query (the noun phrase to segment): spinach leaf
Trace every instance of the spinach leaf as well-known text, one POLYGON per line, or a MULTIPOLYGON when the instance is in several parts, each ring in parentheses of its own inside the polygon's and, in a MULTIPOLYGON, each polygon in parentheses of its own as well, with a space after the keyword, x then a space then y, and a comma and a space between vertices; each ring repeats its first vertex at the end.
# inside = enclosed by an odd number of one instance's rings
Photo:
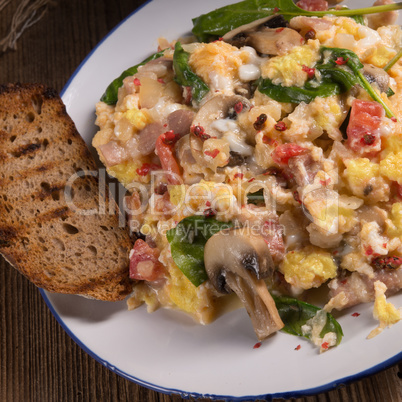
POLYGON ((388 88, 388 90, 386 92, 387 97, 389 97, 395 94, 395 92, 390 88, 388 88))
MULTIPOLYGON (((298 103, 302 102, 309 103, 317 97, 326 97, 342 93, 347 91, 356 84, 359 84, 371 97, 375 101, 382 105, 387 116, 391 118, 395 116, 380 96, 374 89, 363 74, 362 69, 364 67, 355 53, 347 49, 325 47, 321 47, 321 60, 316 64, 315 68, 321 73, 321 77, 320 81, 315 80, 307 81, 303 87, 275 85, 270 79, 260 79, 258 87, 259 91, 273 99, 280 102, 298 103)), ((392 90, 387 90, 387 95, 392 96, 392 90)))
POLYGON ((362 70, 363 66, 358 57, 355 53, 347 49, 322 47, 321 51, 325 59, 329 59, 328 63, 334 66, 342 59, 344 65, 348 66, 353 73, 357 82, 362 86, 371 97, 375 101, 376 101, 382 105, 385 111, 386 116, 390 118, 395 116, 393 112, 389 108, 378 93, 374 89, 363 74, 362 70))
MULTIPOLYGON (((277 308, 280 316, 285 325, 282 331, 292 335, 301 336, 309 339, 309 335, 303 335, 302 326, 306 324, 308 320, 312 319, 316 315, 320 308, 311 304, 299 300, 294 298, 273 296, 277 308)), ((343 336, 343 332, 340 325, 331 314, 327 313, 327 320, 325 325, 319 336, 323 338, 325 334, 329 332, 334 332, 337 337, 337 346, 341 341, 343 336)))
POLYGON ((352 71, 363 69, 363 65, 357 55, 352 51, 347 49, 339 48, 335 48, 322 46, 320 49, 321 54, 328 65, 336 66, 338 61, 338 63, 343 63, 353 70, 352 71), (338 60, 343 59, 343 62, 338 60))
POLYGON ((102 101, 109 105, 113 105, 117 103, 118 97, 118 89, 123 85, 123 81, 126 77, 131 76, 137 73, 139 67, 144 65, 150 61, 154 60, 164 55, 164 50, 152 55, 144 60, 140 63, 134 66, 127 69, 117 78, 110 83, 106 90, 100 99, 102 101))
POLYGON ((243 25, 250 23, 258 19, 270 16, 277 13, 281 14, 288 19, 300 15, 321 17, 328 14, 339 16, 347 16, 357 18, 355 16, 373 13, 396 10, 402 8, 402 3, 391 4, 364 8, 352 10, 348 9, 344 9, 327 11, 306 11, 296 6, 292 0, 245 0, 237 3, 222 7, 193 19, 193 34, 201 41, 208 41, 223 36, 228 32, 243 25))
POLYGON ((196 102, 200 102, 205 95, 209 92, 209 88, 201 78, 192 71, 188 63, 189 58, 190 56, 188 52, 185 52, 180 42, 176 42, 173 59, 173 63, 175 74, 175 81, 180 85, 192 88, 192 97, 196 102))
POLYGON ((201 41, 208 41, 223 36, 228 32, 238 27, 252 22, 258 19, 273 15, 279 7, 280 0, 246 0, 237 3, 222 7, 211 12, 193 19, 193 34, 201 41))
POLYGON ((316 68, 321 74, 322 80, 337 83, 340 87, 342 93, 347 91, 351 89, 354 85, 358 83, 358 82, 354 75, 349 72, 342 69, 327 65, 317 65, 316 68))
POLYGON ((195 286, 198 286, 208 279, 204 264, 204 248, 208 239, 221 230, 230 228, 234 225, 230 222, 221 222, 212 217, 196 216, 191 216, 180 221, 176 227, 167 231, 167 238, 170 244, 172 257, 175 263, 182 272, 195 286))
POLYGON ((292 86, 288 87, 273 84, 270 79, 266 78, 261 81, 258 87, 259 91, 279 102, 290 103, 300 103, 302 102, 309 103, 317 97, 327 97, 341 93, 341 88, 337 83, 326 81, 324 81, 317 86, 308 81, 303 87, 292 86))

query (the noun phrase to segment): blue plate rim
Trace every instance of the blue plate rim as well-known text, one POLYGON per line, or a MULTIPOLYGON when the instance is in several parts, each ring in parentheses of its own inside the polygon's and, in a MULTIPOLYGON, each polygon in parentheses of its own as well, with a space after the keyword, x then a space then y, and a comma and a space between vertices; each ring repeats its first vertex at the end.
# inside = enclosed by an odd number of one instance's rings
MULTIPOLYGON (((42 289, 39 289, 41 295, 52 314, 56 319, 63 329, 69 336, 81 349, 98 362, 114 373, 128 380, 146 388, 169 395, 177 394, 186 399, 193 398, 206 398, 240 402, 241 401, 260 399, 261 400, 270 400, 274 398, 281 398, 288 399, 314 395, 319 393, 331 391, 342 385, 346 385, 359 380, 368 376, 373 375, 394 365, 402 360, 402 352, 362 372, 333 381, 318 387, 308 389, 278 393, 236 397, 234 396, 209 394, 202 394, 194 392, 188 392, 175 389, 160 387, 158 385, 144 381, 127 373, 122 371, 117 367, 104 360, 90 349, 74 334, 56 311, 46 292, 42 289)), ((102 43, 130 18, 154 0, 148 0, 117 24, 88 54, 79 65, 68 80, 60 93, 61 98, 62 97, 78 73, 102 43)))
POLYGON ((401 361, 402 363, 402 352, 374 366, 353 375, 344 377, 320 386, 303 390, 299 390, 269 394, 241 396, 236 396, 209 394, 203 394, 158 386, 158 385, 142 380, 121 370, 96 354, 79 339, 72 331, 56 311, 46 292, 40 288, 40 293, 52 314, 56 319, 63 329, 75 343, 89 355, 111 371, 128 380, 146 388, 169 395, 176 394, 186 399, 190 398, 209 398, 213 400, 221 400, 237 402, 255 400, 270 400, 274 398, 281 398, 285 399, 309 396, 333 390, 342 385, 348 384, 377 373, 388 368, 401 361))

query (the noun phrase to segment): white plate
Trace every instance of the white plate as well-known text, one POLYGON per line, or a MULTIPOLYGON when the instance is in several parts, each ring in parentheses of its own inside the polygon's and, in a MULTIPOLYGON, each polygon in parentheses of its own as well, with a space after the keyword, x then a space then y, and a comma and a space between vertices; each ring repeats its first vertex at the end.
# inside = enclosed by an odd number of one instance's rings
MULTIPOLYGON (((357 307, 343 313, 339 320, 345 335, 341 345, 321 355, 306 340, 280 333, 265 341, 259 349, 253 349, 256 339, 248 317, 244 310, 233 311, 208 326, 201 326, 179 312, 161 310, 149 315, 144 308, 128 312, 125 302, 113 303, 87 300, 81 297, 53 294, 41 292, 52 312, 66 331, 84 350, 111 370, 128 379, 160 392, 233 399, 244 399, 278 397, 290 398, 330 390, 338 385, 378 371, 398 362, 402 357, 402 322, 371 340, 365 338, 377 323, 372 317, 372 304, 357 307), (359 317, 351 316, 354 311, 361 313, 359 317)), ((231 0, 153 0, 130 16, 108 35, 84 61, 64 88, 63 100, 80 133, 89 145, 96 130, 94 124, 94 106, 109 83, 125 69, 136 64, 156 50, 159 35, 172 40, 189 31, 192 26, 191 18, 232 2, 231 0)), ((402 293, 389 299, 398 306, 402 306, 402 293)), ((353 8, 369 2, 353 0, 353 8)))

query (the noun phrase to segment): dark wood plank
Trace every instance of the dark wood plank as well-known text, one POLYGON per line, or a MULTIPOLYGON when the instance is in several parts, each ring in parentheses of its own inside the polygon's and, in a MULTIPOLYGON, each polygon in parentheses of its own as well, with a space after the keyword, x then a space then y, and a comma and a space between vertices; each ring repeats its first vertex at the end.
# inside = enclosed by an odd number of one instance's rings
MULTIPOLYGON (((94 360, 76 345, 63 330, 52 315, 41 297, 39 291, 0 257, 0 401, 127 401, 178 402, 183 399, 176 395, 170 396, 158 393, 139 386, 118 376, 94 360)), ((76 68, 96 44, 117 24, 145 1, 141 0, 58 0, 48 11, 44 18, 23 35, 19 41, 17 50, 0 55, 0 83, 15 82, 42 82, 60 91, 76 68)), ((296 399, 300 402, 402 401, 402 380, 400 375, 401 367, 395 366, 376 375, 323 394, 296 399)), ((0 14, 0 37, 4 34, 9 24, 12 12, 20 1, 14 0, 0 14)))

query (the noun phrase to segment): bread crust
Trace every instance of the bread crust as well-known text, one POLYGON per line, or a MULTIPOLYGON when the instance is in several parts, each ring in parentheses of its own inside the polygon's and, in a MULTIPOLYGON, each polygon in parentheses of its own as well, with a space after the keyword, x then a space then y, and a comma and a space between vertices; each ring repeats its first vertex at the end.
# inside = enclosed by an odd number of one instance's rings
POLYGON ((0 252, 11 264, 36 285, 51 292, 82 295, 101 300, 115 301, 124 299, 132 290, 132 283, 129 277, 129 254, 132 244, 127 227, 119 224, 119 211, 107 188, 99 185, 96 163, 84 141, 80 136, 63 103, 56 91, 39 84, 10 84, 0 86, 0 252), (105 213, 99 208, 106 205, 105 213))

